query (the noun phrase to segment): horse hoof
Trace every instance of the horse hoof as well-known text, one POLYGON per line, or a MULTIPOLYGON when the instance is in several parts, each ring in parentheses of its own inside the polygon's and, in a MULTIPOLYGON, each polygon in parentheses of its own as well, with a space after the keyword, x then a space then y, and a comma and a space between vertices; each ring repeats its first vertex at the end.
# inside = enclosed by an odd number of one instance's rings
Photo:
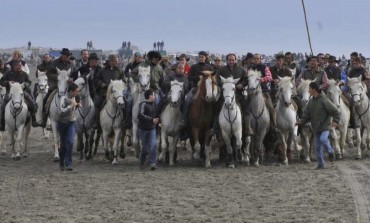
POLYGON ((288 166, 288 160, 286 160, 282 162, 283 165, 288 166))
POLYGON ((233 169, 235 168, 235 165, 234 164, 230 164, 229 163, 228 168, 233 169))
POLYGON ((253 165, 255 166, 253 167, 259 167, 259 163, 257 162, 256 161, 253 165))
POLYGON ((6 152, 3 151, 3 153, 2 151, 0 155, 2 156, 6 156, 6 152))
POLYGON ((128 147, 132 147, 133 143, 130 141, 128 141, 127 144, 128 147))
POLYGON ((15 156, 15 160, 18 161, 22 160, 21 159, 21 157, 22 156, 19 155, 15 156))
POLYGON ((113 166, 117 166, 118 164, 118 162, 117 161, 113 161, 112 164, 113 166))
POLYGON ((59 157, 54 157, 53 162, 59 162, 59 157))
POLYGON ((342 154, 337 154, 336 156, 336 160, 342 160, 343 158, 342 154))
POLYGON ((357 155, 355 159, 358 160, 362 159, 361 158, 361 155, 357 155))
POLYGON ((28 155, 26 154, 22 156, 24 157, 22 158, 28 158, 28 155))
POLYGON ((126 155, 125 156, 125 152, 121 152, 119 155, 121 159, 125 159, 126 155))

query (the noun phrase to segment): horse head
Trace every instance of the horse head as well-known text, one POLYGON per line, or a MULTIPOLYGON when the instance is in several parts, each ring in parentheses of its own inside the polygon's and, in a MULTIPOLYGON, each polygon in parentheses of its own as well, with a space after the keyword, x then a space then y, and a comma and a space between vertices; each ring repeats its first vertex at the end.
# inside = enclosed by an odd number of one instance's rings
POLYGON ((150 73, 151 69, 149 65, 148 67, 139 66, 138 69, 139 84, 140 84, 142 92, 149 89, 150 79, 150 73))
POLYGON ((230 77, 226 79, 220 76, 222 84, 222 88, 224 100, 224 104, 226 108, 230 108, 234 105, 235 101, 235 84, 239 81, 239 77, 238 79, 234 79, 231 77, 230 77))
POLYGON ((349 78, 348 76, 348 80, 347 85, 349 88, 352 99, 355 105, 357 105, 361 104, 367 90, 366 87, 366 85, 362 83, 362 77, 360 76, 361 77, 349 78))
POLYGON ((107 97, 120 108, 122 109, 125 105, 125 102, 123 93, 126 87, 126 84, 121 80, 112 80, 108 88, 108 92, 107 97))
POLYGON ((176 107, 180 105, 182 96, 183 94, 183 82, 179 82, 176 80, 172 81, 171 80, 170 97, 170 104, 172 107, 176 107))
POLYGON ((59 70, 57 67, 58 79, 58 95, 61 96, 66 94, 68 86, 68 81, 70 77, 69 76, 71 72, 71 69, 65 70, 59 70))
POLYGON ((48 88, 48 79, 46 73, 47 72, 43 72, 38 70, 38 88, 40 93, 42 93, 46 94, 48 90, 49 86, 48 88))
POLYGON ((22 109, 23 105, 24 94, 23 93, 24 84, 14 83, 10 83, 9 82, 10 88, 9 94, 11 98, 11 102, 13 107, 15 111, 22 109))
POLYGON ((339 82, 333 79, 329 79, 328 82, 329 86, 327 92, 328 97, 339 109, 340 105, 341 90, 338 83, 340 83, 339 82))
POLYGON ((301 81, 301 82, 297 89, 299 96, 300 94, 302 105, 306 105, 309 101, 311 97, 310 93, 309 92, 309 84, 313 81, 308 79, 307 80, 302 78, 301 81))
POLYGON ((80 90, 80 94, 82 97, 86 97, 89 96, 90 92, 89 91, 88 79, 90 75, 90 73, 87 75, 83 75, 78 77, 74 82, 78 86, 80 90))
POLYGON ((291 99, 293 88, 294 86, 292 82, 294 78, 292 77, 282 77, 284 78, 279 77, 279 88, 278 92, 279 98, 284 104, 287 108, 288 107, 291 105, 291 99))
POLYGON ((203 82, 204 80, 206 91, 205 98, 207 102, 209 102, 216 101, 218 98, 220 94, 218 86, 217 86, 215 78, 214 73, 213 71, 203 71, 202 74, 200 82, 203 82))
POLYGON ((249 70, 248 71, 248 94, 253 95, 254 95, 261 91, 261 88, 260 79, 262 75, 260 71, 252 69, 251 69, 249 70))

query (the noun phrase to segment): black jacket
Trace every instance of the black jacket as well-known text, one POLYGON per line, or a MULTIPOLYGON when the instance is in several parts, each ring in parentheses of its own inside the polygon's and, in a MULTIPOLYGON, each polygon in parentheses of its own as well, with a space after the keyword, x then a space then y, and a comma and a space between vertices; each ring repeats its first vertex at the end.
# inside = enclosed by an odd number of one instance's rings
POLYGON ((138 128, 142 130, 151 130, 155 128, 157 126, 153 123, 153 119, 155 118, 157 108, 155 104, 152 102, 151 102, 144 101, 140 103, 139 108, 138 120, 139 120, 138 124, 138 128))

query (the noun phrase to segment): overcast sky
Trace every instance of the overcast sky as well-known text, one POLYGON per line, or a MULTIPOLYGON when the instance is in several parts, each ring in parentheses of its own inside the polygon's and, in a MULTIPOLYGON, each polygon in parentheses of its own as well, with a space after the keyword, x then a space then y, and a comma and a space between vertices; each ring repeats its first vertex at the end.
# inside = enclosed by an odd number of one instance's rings
MULTIPOLYGON (((227 53, 232 52, 243 54, 248 52, 272 54, 280 51, 309 52, 309 48, 306 31, 301 0, 260 0, 256 1, 242 0, 211 0, 207 1, 197 0, 103 0, 99 1, 91 0, 65 0, 61 1, 47 0, 0 0, 0 23, 1 27, 0 40, 0 48, 5 48, 26 46, 27 42, 31 41, 33 46, 60 48, 64 47, 73 48, 85 48, 87 40, 92 40, 95 47, 101 49, 117 49, 121 46, 123 41, 129 40, 143 51, 147 51, 152 49, 154 41, 164 41, 166 50, 171 52, 176 51, 189 51, 206 50, 212 53, 227 53)), ((314 53, 324 52, 333 54, 338 56, 344 54, 348 56, 350 52, 357 51, 368 57, 370 56, 370 0, 360 0, 342 1, 336 0, 305 0, 314 53)))

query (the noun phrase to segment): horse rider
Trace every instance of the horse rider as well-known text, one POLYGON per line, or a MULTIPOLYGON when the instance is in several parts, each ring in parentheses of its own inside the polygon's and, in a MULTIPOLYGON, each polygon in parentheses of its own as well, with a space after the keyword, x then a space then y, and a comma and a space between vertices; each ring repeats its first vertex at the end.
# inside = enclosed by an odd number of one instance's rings
MULTIPOLYGON (((57 89, 58 78, 57 68, 60 70, 67 70, 71 69, 71 75, 76 70, 75 66, 73 64, 69 59, 72 54, 69 50, 68 48, 63 48, 61 52, 60 51, 61 56, 57 59, 51 62, 47 70, 47 74, 48 80, 49 89, 43 101, 43 119, 41 125, 41 126, 45 128, 47 120, 49 113, 49 108, 46 108, 45 106, 51 95, 53 91, 57 89)), ((71 84, 73 81, 72 77, 69 81, 71 84)))
POLYGON ((323 53, 319 53, 317 56, 318 60, 318 65, 321 69, 325 69, 327 65, 325 62, 325 55, 323 53))
POLYGON ((326 91, 328 87, 328 79, 327 75, 324 70, 319 67, 318 65, 318 61, 316 56, 312 56, 307 58, 308 68, 304 69, 300 75, 296 80, 296 86, 298 87, 300 83, 302 78, 306 80, 311 80, 317 82, 319 85, 321 90, 326 91))
POLYGON ((7 66, 5 66, 3 61, 4 60, 0 59, 0 73, 3 74, 4 74, 10 70, 7 66))
MULTIPOLYGON (((160 114, 165 107, 169 102, 170 101, 169 97, 167 97, 170 92, 171 85, 171 81, 175 81, 175 80, 181 83, 183 83, 183 87, 182 102, 184 99, 188 89, 188 80, 186 75, 184 74, 185 70, 185 66, 181 63, 177 63, 177 66, 174 72, 166 76, 163 86, 163 92, 165 96, 161 99, 158 105, 157 113, 157 117, 160 117, 160 114)), ((180 106, 181 111, 183 111, 183 102, 180 106)))
MULTIPOLYGON (((48 68, 49 67, 51 62, 51 58, 50 58, 49 54, 44 54, 42 59, 42 63, 37 66, 36 72, 35 74, 36 78, 38 78, 38 74, 39 70, 41 72, 46 72, 48 68)), ((34 89, 33 94, 36 99, 37 90, 38 86, 38 83, 35 83, 34 85, 34 89)))
POLYGON ((127 65, 124 71, 125 76, 128 78, 131 76, 131 71, 135 69, 139 64, 143 62, 143 55, 139 52, 135 52, 134 54, 131 62, 127 64, 127 65))
POLYGON ((96 94, 94 99, 95 113, 95 115, 93 120, 97 121, 93 124, 93 128, 98 128, 100 122, 99 118, 100 112, 102 109, 105 103, 107 93, 108 85, 109 87, 111 81, 114 80, 120 80, 120 79, 126 82, 123 72, 118 66, 118 56, 113 54, 108 56, 108 63, 106 63, 104 67, 97 73, 95 85, 96 87, 96 94))
POLYGON ((244 58, 241 65, 244 69, 248 70, 251 66, 253 66, 254 57, 253 53, 248 52, 245 58, 245 60, 244 58))
POLYGON ((84 49, 80 51, 80 59, 79 59, 75 62, 76 68, 76 69, 80 69, 79 68, 84 66, 88 67, 89 65, 89 51, 86 49, 84 49))
POLYGON ((272 80, 271 71, 270 73, 269 67, 266 66, 261 63, 261 55, 259 54, 255 54, 254 57, 253 66, 250 68, 261 72, 262 75, 260 79, 261 86, 263 94, 263 95, 265 99, 266 108, 268 109, 270 117, 270 121, 271 129, 275 131, 277 131, 276 124, 276 115, 275 111, 270 95, 270 87, 272 80))
MULTIPOLYGON (((369 90, 370 75, 369 73, 362 65, 360 57, 356 57, 356 58, 351 59, 351 70, 350 68, 348 75, 347 73, 347 77, 351 78, 362 77, 362 82, 363 80, 368 87, 369 90)), ((348 92, 344 94, 347 99, 350 103, 350 123, 349 128, 358 128, 362 125, 360 119, 356 118, 356 114, 355 108, 352 102, 352 99, 350 95, 350 92, 348 92)))
POLYGON ((188 92, 185 99, 183 110, 183 115, 182 126, 185 126, 187 122, 188 111, 193 98, 195 88, 197 87, 199 81, 203 71, 213 71, 213 67, 210 64, 206 63, 206 58, 208 54, 204 51, 200 51, 198 54, 198 63, 191 66, 188 76, 189 87, 188 92))
POLYGON ((294 70, 295 68, 296 72, 291 74, 296 78, 298 78, 298 77, 300 73, 300 68, 298 64, 294 62, 293 61, 293 56, 291 52, 286 52, 285 55, 285 64, 287 68, 293 70, 294 70))
POLYGON ((210 65, 213 67, 215 73, 217 74, 218 70, 219 70, 223 67, 222 64, 222 58, 220 56, 216 56, 214 59, 214 63, 210 65))
POLYGON ((271 86, 271 90, 270 94, 273 104, 276 104, 276 96, 278 89, 278 84, 280 80, 280 78, 285 77, 292 77, 292 73, 291 73, 290 69, 288 69, 284 63, 285 61, 285 56, 282 54, 277 54, 275 57, 275 65, 274 65, 269 68, 271 73, 272 79, 271 86))
POLYGON ((179 55, 181 56, 176 57, 176 59, 178 62, 171 66, 173 67, 171 69, 174 73, 177 67, 178 63, 182 63, 183 64, 185 68, 184 71, 184 75, 187 76, 190 70, 190 65, 189 67, 188 61, 191 59, 184 54, 179 55))
MULTIPOLYGON (((163 89, 162 91, 164 80, 166 76, 164 71, 160 64, 162 57, 160 53, 156 51, 149 51, 147 55, 147 60, 144 61, 131 71, 131 76, 134 82, 137 83, 139 82, 138 75, 139 67, 150 67, 150 87, 154 92, 158 94, 158 97, 155 97, 154 102, 158 107, 160 99, 164 96, 163 89)), ((133 97, 129 96, 126 108, 126 118, 123 124, 123 127, 130 128, 132 124, 132 117, 133 97)), ((127 92, 124 93, 127 95, 127 92)))
POLYGON ((19 50, 15 50, 12 55, 12 59, 8 62, 7 61, 7 65, 11 70, 17 61, 18 62, 20 60, 22 64, 22 70, 28 74, 29 76, 30 72, 29 68, 26 62, 22 59, 23 55, 22 54, 19 50))
POLYGON ((97 76, 99 72, 102 68, 99 64, 99 61, 100 59, 96 53, 90 53, 89 58, 89 67, 88 65, 90 74, 88 81, 89 83, 90 95, 93 100, 95 99, 96 91, 96 86, 97 76))
POLYGON ((346 75, 347 74, 348 74, 352 68, 352 63, 355 58, 359 57, 359 54, 356 52, 352 52, 350 55, 350 59, 347 64, 345 68, 346 75))
POLYGON ((22 70, 22 61, 18 60, 19 61, 13 61, 13 66, 11 70, 12 71, 7 72, 0 80, 0 85, 1 85, 7 88, 7 93, 1 106, 0 116, 1 120, 0 125, 0 130, 4 132, 5 126, 5 109, 7 104, 11 99, 10 94, 9 96, 10 87, 10 83, 14 83, 16 82, 22 84, 24 84, 25 88, 24 89, 24 94, 25 102, 27 105, 28 109, 31 114, 32 122, 32 126, 35 127, 39 125, 36 122, 36 117, 35 117, 37 106, 34 98, 33 97, 29 88, 31 84, 31 82, 27 73, 23 71, 22 70))

